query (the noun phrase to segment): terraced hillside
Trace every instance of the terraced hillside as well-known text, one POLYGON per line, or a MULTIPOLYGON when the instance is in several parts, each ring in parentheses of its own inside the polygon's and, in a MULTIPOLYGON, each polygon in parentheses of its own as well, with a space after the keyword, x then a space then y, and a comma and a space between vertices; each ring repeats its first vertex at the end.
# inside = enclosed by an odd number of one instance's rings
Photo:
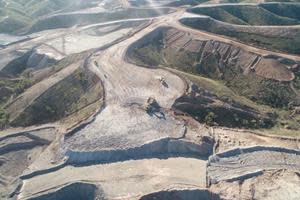
POLYGON ((109 21, 120 20, 126 18, 140 18, 157 16, 158 14, 168 12, 167 8, 160 10, 127 8, 129 9, 118 9, 123 7, 128 8, 122 2, 121 0, 116 0, 112 3, 108 1, 101 0, 95 1, 90 0, 86 1, 79 1, 77 4, 70 0, 66 1, 62 0, 27 1, 15 1, 13 0, 9 1, 3 0, 1 4, 3 4, 3 9, 0 8, 0 33, 6 33, 25 34, 49 29, 70 27, 76 25, 85 25, 109 21), (110 12, 116 12, 112 15, 110 12))
POLYGON ((80 7, 70 0, 64 1, 59 0, 53 1, 44 0, 40 1, 28 1, 4 0, 0 0, 0 32, 10 33, 17 30, 22 28, 32 23, 37 17, 44 16, 48 14, 59 10, 68 8, 72 6, 72 8, 77 8, 90 6, 92 1, 86 1, 85 5, 80 5, 80 7))
MULTIPOLYGON (((241 16, 230 9, 238 9, 242 8, 247 9, 247 11, 241 13, 248 12, 249 5, 245 6, 229 5, 220 6, 216 5, 217 6, 205 7, 196 7, 189 10, 192 13, 203 14, 207 14, 212 18, 194 15, 190 15, 180 21, 188 26, 201 30, 213 33, 227 36, 231 38, 248 44, 275 51, 278 51, 295 54, 300 54, 299 45, 299 29, 298 22, 291 24, 284 23, 280 24, 275 24, 271 23, 267 20, 265 20, 260 23, 235 23, 242 18, 245 18, 244 22, 246 22, 248 17, 251 19, 257 17, 264 19, 259 13, 255 11, 247 13, 247 16, 241 16), (228 20, 231 18, 223 14, 215 14, 215 17, 208 13, 218 13, 222 11, 223 13, 227 10, 238 19, 235 20, 228 20), (215 8, 218 11, 214 11, 215 8)), ((298 4, 286 3, 269 3, 267 4, 263 4, 251 5, 251 7, 262 9, 269 13, 273 13, 273 15, 280 16, 286 19, 291 19, 298 20, 299 18, 298 13, 300 8, 298 4)), ((273 20, 271 16, 270 18, 271 22, 273 20)), ((274 19, 277 23, 279 21, 274 19)), ((253 20, 257 22, 257 20, 253 20)))
POLYGON ((219 1, 178 0, 75 0, 71 1, 49 0, 42 1, 0 0, 0 27, 15 22, 9 20, 25 21, 18 26, 11 26, 9 31, 3 29, 6 34, 0 34, 0 200, 117 200, 194 200, 198 199, 213 200, 262 200, 269 199, 276 200, 299 200, 300 166, 299 160, 300 152, 300 58, 297 54, 298 43, 298 3, 239 3, 223 4, 219 1), (231 19, 230 23, 214 19, 210 14, 231 19), (192 13, 199 10, 214 11, 200 14, 192 13))
POLYGON ((244 4, 240 5, 230 4, 225 5, 207 6, 202 6, 191 8, 190 11, 197 14, 207 15, 217 20, 233 24, 244 25, 256 25, 260 26, 267 25, 295 25, 299 24, 299 15, 298 17, 299 5, 297 4, 244 4), (284 14, 288 12, 290 14, 284 14))
POLYGON ((238 41, 263 48, 280 52, 283 52, 295 54, 300 54, 299 44, 299 40, 300 30, 298 26, 292 27, 263 27, 255 26, 257 27, 249 26, 240 26, 229 24, 224 23, 208 18, 193 16, 181 20, 182 23, 188 26, 201 30, 212 33, 226 36, 238 41))
POLYGON ((294 102, 297 106, 299 97, 290 86, 289 82, 293 83, 296 75, 289 69, 299 65, 299 60, 290 60, 284 63, 282 58, 275 56, 268 55, 262 56, 259 52, 255 52, 206 37, 200 40, 198 35, 193 34, 170 27, 165 27, 156 30, 148 35, 142 40, 131 46, 128 55, 132 61, 138 64, 148 66, 163 66, 186 72, 183 76, 188 77, 192 77, 189 74, 204 76, 216 80, 221 80, 225 86, 219 83, 214 83, 219 87, 223 87, 223 97, 213 92, 215 89, 209 89, 210 93, 205 94, 205 89, 198 89, 195 87, 207 87, 208 81, 203 78, 198 78, 194 76, 193 80, 201 79, 193 87, 192 96, 200 92, 199 101, 192 97, 185 97, 178 100, 178 107, 186 111, 190 109, 190 114, 196 116, 202 123, 210 112, 214 113, 216 122, 223 125, 238 126, 269 127, 275 125, 272 121, 271 113, 267 114, 259 107, 254 106, 255 102, 273 107, 286 107, 290 102, 294 102), (248 102, 239 97, 234 98, 225 90, 235 92, 248 98, 248 102), (250 124, 251 120, 259 123, 250 124), (230 116, 227 121, 225 116, 230 116), (204 103, 199 104, 196 102, 204 102, 204 103), (255 101, 250 104, 249 101, 255 101), (150 42, 157 41, 157 43, 150 42), (183 105, 181 101, 185 102, 183 105))

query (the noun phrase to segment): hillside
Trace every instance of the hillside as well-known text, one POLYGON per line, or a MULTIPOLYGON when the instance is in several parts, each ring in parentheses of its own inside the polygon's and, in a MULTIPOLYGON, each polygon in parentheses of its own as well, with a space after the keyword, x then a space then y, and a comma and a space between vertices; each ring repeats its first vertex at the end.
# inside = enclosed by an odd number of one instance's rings
MULTIPOLYGON (((252 126, 256 127, 273 126, 272 122, 264 122, 255 125, 247 124, 251 121, 264 121, 258 114, 260 109, 256 110, 254 102, 276 108, 286 108, 292 102, 299 104, 299 96, 290 87, 289 82, 293 82, 296 86, 298 82, 294 80, 295 75, 284 65, 289 62, 291 66, 298 65, 298 61, 294 61, 290 60, 283 63, 280 58, 260 55, 254 52, 250 52, 244 49, 207 38, 200 40, 197 35, 191 35, 186 32, 180 31, 173 28, 166 27, 149 34, 146 40, 138 42, 132 46, 129 55, 132 61, 140 65, 147 66, 162 66, 172 68, 192 74, 201 77, 194 76, 193 80, 202 79, 203 76, 212 79, 221 81, 220 87, 231 89, 223 89, 223 94, 218 98, 223 98, 220 103, 225 107, 219 106, 215 107, 207 103, 203 108, 199 107, 191 109, 191 114, 197 116, 198 119, 203 122, 206 116, 210 111, 220 117, 215 119, 217 123, 229 126, 252 126), (243 114, 236 111, 230 111, 230 107, 237 110, 239 106, 250 107, 250 111, 243 107, 243 114), (241 97, 233 98, 231 93, 225 93, 231 90, 241 97), (231 121, 225 122, 226 116, 230 116, 231 121), (248 103, 244 101, 242 97, 248 98, 248 103), (228 105, 224 106, 225 102, 230 102, 231 106, 228 105), (269 70, 264 70, 265 66, 268 66, 269 70), (157 41, 157 43, 149 42, 146 41, 157 41), (246 124, 241 123, 244 119, 246 124), (271 64, 273 68, 270 70, 271 64)), ((208 91, 213 92, 210 85, 208 91)), ((195 104, 200 104, 203 100, 199 99, 200 102, 195 104)), ((293 123, 298 128, 297 122, 293 123)), ((204 87, 200 83, 199 87, 204 87)), ((279 118, 278 124, 282 120, 279 118)))
POLYGON ((205 15, 209 16, 217 20, 233 24, 242 25, 257 25, 255 26, 272 25, 276 26, 285 25, 295 25, 299 24, 299 18, 298 14, 300 9, 299 5, 287 4, 244 4, 240 5, 228 4, 229 5, 204 6, 200 6, 192 8, 189 11, 193 13, 205 15), (284 14, 288 12, 290 14, 284 14))
POLYGON ((241 26, 225 23, 220 22, 210 18, 194 17, 191 18, 185 18, 181 20, 181 24, 182 23, 193 28, 220 35, 226 36, 238 41, 270 50, 294 54, 300 54, 299 43, 300 43, 299 39, 300 31, 299 27, 277 27, 245 26, 241 26))
POLYGON ((300 32, 300 6, 298 1, 275 2, 255 0, 222 1, 186 0, 0 0, 0 200, 202 200, 300 200, 300 194, 300 32))

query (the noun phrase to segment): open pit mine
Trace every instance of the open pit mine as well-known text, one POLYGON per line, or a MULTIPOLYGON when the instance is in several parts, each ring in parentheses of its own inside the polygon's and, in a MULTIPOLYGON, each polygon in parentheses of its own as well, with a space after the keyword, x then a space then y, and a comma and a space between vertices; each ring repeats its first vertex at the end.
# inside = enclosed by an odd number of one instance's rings
POLYGON ((236 0, 25 0, 0 0, 0 200, 300 200, 300 1, 236 0))

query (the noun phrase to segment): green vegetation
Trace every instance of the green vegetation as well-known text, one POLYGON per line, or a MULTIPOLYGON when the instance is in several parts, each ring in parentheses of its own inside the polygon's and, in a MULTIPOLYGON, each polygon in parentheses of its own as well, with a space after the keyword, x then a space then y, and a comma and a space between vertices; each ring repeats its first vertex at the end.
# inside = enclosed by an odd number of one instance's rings
POLYGON ((172 6, 176 7, 186 5, 197 5, 201 3, 203 3, 208 1, 210 0, 176 0, 178 1, 174 1, 168 4, 167 6, 172 6))
POLYGON ((22 28, 28 24, 29 24, 31 19, 24 13, 16 11, 13 9, 1 9, 0 7, 0 32, 9 33, 10 33, 18 29, 22 28))
POLYGON ((216 115, 212 112, 209 112, 205 117, 204 121, 207 125, 212 126, 214 125, 216 119, 216 115))
POLYGON ((96 4, 91 0, 81 1, 75 2, 72 0, 33 0, 29 1, 25 0, 8 0, 4 1, 0 0, 0 33, 10 33, 19 34, 30 33, 43 30, 57 28, 64 28, 73 26, 77 24, 86 25, 84 24, 98 23, 106 21, 128 18, 136 18, 151 17, 159 15, 162 11, 164 13, 170 10, 163 8, 159 11, 152 9, 138 9, 116 10, 114 14, 110 12, 94 13, 59 15, 52 15, 50 18, 49 15, 66 12, 70 12, 94 6, 96 4))
POLYGON ((72 5, 73 1, 69 0, 33 0, 29 1, 25 0, 7 0, 5 1, 0 1, 0 33, 10 33, 20 29, 32 23, 38 16, 46 15, 50 13, 58 10, 63 9, 72 5))
POLYGON ((47 18, 43 18, 39 19, 29 26, 22 31, 27 33, 31 33, 44 30, 58 28, 66 28, 71 27, 75 25, 85 25, 93 23, 98 23, 110 21, 123 19, 140 18, 152 17, 160 15, 161 13, 165 13, 169 12, 169 8, 163 8, 159 10, 149 9, 144 9, 128 8, 130 9, 120 10, 114 11, 114 13, 108 12, 96 13, 74 14, 62 15, 58 15, 47 18))
POLYGON ((291 116, 291 115, 290 111, 280 109, 276 109, 276 115, 278 116, 277 123, 272 128, 268 129, 260 129, 263 133, 277 135, 281 135, 295 137, 299 137, 300 123, 300 115, 296 116, 291 116))
POLYGON ((215 113, 214 114, 214 123, 225 126, 230 127, 236 127, 256 129, 264 133, 269 134, 291 136, 299 136, 300 124, 300 116, 291 117, 291 110, 289 110, 278 108, 272 108, 272 107, 256 103, 245 97, 241 96, 234 92, 229 88, 224 85, 221 81, 214 80, 197 75, 194 75, 180 71, 172 69, 168 69, 180 76, 191 81, 200 87, 214 94, 218 98, 224 102, 228 102, 233 105, 237 105, 245 110, 249 109, 258 113, 257 117, 251 119, 244 114, 239 112, 230 112, 230 109, 219 109, 223 107, 221 107, 210 105, 206 108, 199 107, 196 109, 192 109, 188 112, 201 122, 206 123, 205 117, 211 112, 215 113))
MULTIPOLYGON (((280 3, 282 4, 261 4, 261 7, 277 15, 283 16, 288 18, 293 19, 300 20, 300 5, 298 4, 284 4, 280 3)), ((299 2, 299 0, 298 1, 295 2, 299 2)))
POLYGON ((32 84, 33 81, 29 79, 25 78, 22 78, 18 81, 17 82, 14 87, 14 92, 17 96, 18 95, 25 91, 25 89, 29 88, 32 84))
POLYGON ((86 74, 82 71, 81 70, 77 70, 74 75, 74 78, 80 82, 80 83, 83 87, 87 87, 88 85, 88 78, 87 74, 86 74))
MULTIPOLYGON (((27 69, 27 65, 22 64, 27 62, 24 57, 28 56, 24 56, 18 59, 11 63, 7 69, 6 68, 1 72, 5 75, 12 78, 2 78, 0 81, 0 105, 4 105, 13 98, 15 98, 21 94, 27 89, 44 78, 54 74, 60 71, 60 70, 73 63, 81 61, 86 58, 86 57, 90 52, 86 51, 78 54, 73 54, 66 57, 57 63, 53 65, 48 67, 47 72, 41 77, 35 77, 32 69, 27 69)), ((79 78, 82 82, 86 82, 82 74, 78 74, 79 78)))
MULTIPOLYGON (((221 55, 216 51, 209 51, 194 53, 184 49, 176 49, 170 45, 164 43, 165 37, 163 30, 161 34, 155 34, 154 38, 147 39, 152 42, 141 44, 129 53, 131 60, 145 66, 163 66, 186 79, 190 80, 200 88, 197 97, 181 97, 174 105, 176 109, 181 110, 189 114, 199 121, 209 125, 214 124, 230 127, 235 127, 267 130, 284 129, 289 128, 290 133, 297 132, 300 128, 299 119, 290 116, 292 111, 291 102, 297 102, 297 97, 288 82, 281 82, 269 79, 262 78, 254 73, 244 74, 242 68, 236 62, 231 62, 220 64, 221 55)), ((296 80, 294 86, 299 87, 296 80)))
MULTIPOLYGON (((290 7, 284 7, 281 11, 280 8, 282 7, 277 7, 277 9, 271 9, 272 5, 268 7, 267 11, 264 6, 258 5, 260 6, 244 5, 228 5, 212 7, 196 7, 191 9, 189 11, 197 14, 201 14, 209 16, 217 20, 240 25, 295 25, 300 23, 298 19, 297 15, 289 15, 289 17, 285 14, 281 14, 289 12, 290 7), (273 11, 277 13, 273 13, 273 11)), ((294 7, 295 11, 299 12, 300 7, 294 7)))
POLYGON ((0 109, 0 130, 5 128, 7 126, 9 118, 5 111, 1 106, 0 109))
POLYGON ((144 62, 149 63, 150 63, 154 66, 156 66, 160 64, 161 60, 162 59, 160 54, 159 53, 161 49, 161 45, 151 44, 134 50, 134 54, 136 55, 137 59, 137 64, 143 65, 144 62))
POLYGON ((12 125, 16 126, 25 126, 44 123, 51 122, 58 120, 71 115, 81 109, 101 99, 103 90, 99 82, 100 80, 94 75, 87 71, 83 69, 78 69, 71 75, 65 79, 55 85, 49 89, 24 111, 17 119, 12 122, 12 125))
POLYGON ((228 87, 221 81, 208 78, 204 77, 200 75, 195 75, 177 70, 167 68, 182 77, 191 81, 200 87, 206 90, 211 92, 221 99, 227 99, 229 102, 234 100, 237 103, 244 106, 254 108, 252 109, 256 110, 261 113, 270 113, 274 111, 274 109, 269 106, 258 104, 247 98, 238 94, 228 87))
POLYGON ((295 77, 296 77, 294 81, 293 80, 293 84, 295 88, 296 89, 300 91, 300 70, 297 70, 299 71, 295 73, 295 77))
POLYGON ((0 99, 0 105, 6 103, 11 97, 15 97, 22 93, 23 92, 33 84, 33 80, 29 78, 23 77, 19 77, 21 78, 13 79, 4 79, 0 81, 0 92, 1 90, 0 99))
MULTIPOLYGON (((295 54, 300 54, 300 28, 286 28, 278 29, 269 27, 269 28, 260 27, 252 28, 248 25, 266 26, 271 25, 296 25, 300 23, 300 5, 296 4, 274 3, 269 4, 259 4, 258 6, 252 5, 230 5, 211 7, 196 7, 188 10, 193 13, 206 15, 217 20, 198 18, 184 19, 180 21, 186 25, 191 27, 209 32, 230 37, 241 42, 267 49, 295 54), (250 27, 237 26, 234 24, 241 25, 246 25, 250 27), (219 23, 219 21, 230 23, 230 24, 219 23)), ((235 3, 241 1, 229 1, 235 3)))
POLYGON ((251 73, 244 75, 243 70, 239 65, 239 63, 233 62, 223 63, 223 67, 219 67, 221 60, 221 54, 217 51, 210 51, 195 53, 185 50, 175 50, 173 47, 169 46, 162 48, 165 44, 163 42, 163 33, 153 38, 151 43, 144 44, 132 51, 131 54, 132 60, 138 61, 138 64, 149 66, 158 66, 160 65, 186 72, 197 75, 199 75, 216 80, 220 80, 224 84, 238 94, 258 103, 278 108, 287 108, 290 101, 291 102, 296 102, 297 96, 290 87, 289 83, 276 81, 277 80, 266 79, 256 75, 255 73, 251 73))
MULTIPOLYGON (((102 97, 102 93, 101 84, 98 83, 99 79, 83 69, 75 71, 72 75, 68 77, 48 90, 23 112, 14 122, 9 121, 9 125, 19 125, 17 126, 33 125, 41 123, 50 122, 69 116, 86 107, 91 108, 85 110, 85 114, 76 113, 77 118, 81 119, 82 116, 90 116, 91 113, 90 109, 94 110, 96 109, 92 109, 99 106, 90 106, 102 97)), ((0 81, 0 105, 5 111, 5 105, 17 98, 27 89, 33 85, 46 78, 57 73, 64 68, 77 62, 82 62, 90 53, 90 51, 86 51, 78 54, 73 54, 66 57, 57 63, 44 69, 40 69, 41 73, 36 76, 33 70, 27 68, 26 66, 22 65, 22 70, 17 70, 17 74, 13 77, 9 78, 2 78, 0 81)), ((17 66, 19 62, 16 62, 15 67, 10 72, 14 71, 14 69, 21 69, 17 66)), ((71 117, 68 121, 72 121, 71 117)))
POLYGON ((196 18, 194 19, 185 19, 181 20, 181 23, 196 29, 202 30, 213 33, 230 37, 238 41, 255 46, 256 46, 274 51, 278 51, 283 52, 295 54, 300 54, 300 29, 292 28, 294 29, 288 29, 283 36, 280 31, 274 30, 271 35, 268 31, 266 32, 267 29, 262 29, 258 28, 254 29, 251 28, 247 29, 240 27, 221 24, 218 22, 207 19, 196 18))
POLYGON ((4 67, 1 71, 1 73, 8 77, 17 77, 23 73, 27 68, 27 65, 24 63, 27 63, 27 61, 32 52, 30 51, 12 61, 4 67))
POLYGON ((278 108, 287 108, 289 103, 290 102, 296 99, 296 97, 294 93, 291 89, 288 83, 265 79, 254 74, 245 75, 238 71, 240 70, 231 66, 228 67, 232 70, 225 70, 223 76, 223 80, 226 86, 227 86, 242 96, 244 96, 256 102, 278 108))
POLYGON ((180 76, 191 81, 201 89, 197 92, 201 95, 196 98, 198 99, 192 98, 188 100, 184 97, 178 100, 179 104, 174 105, 176 109, 184 110, 184 111, 193 116, 199 121, 211 126, 212 125, 220 125, 228 127, 252 128, 269 128, 275 125, 278 117, 275 113, 274 109, 268 106, 258 104, 244 97, 237 94, 227 87, 222 82, 203 77, 199 75, 194 75, 180 71, 167 68, 170 70, 180 76), (188 101, 188 105, 194 104, 191 108, 185 106, 181 106, 184 101, 188 101))

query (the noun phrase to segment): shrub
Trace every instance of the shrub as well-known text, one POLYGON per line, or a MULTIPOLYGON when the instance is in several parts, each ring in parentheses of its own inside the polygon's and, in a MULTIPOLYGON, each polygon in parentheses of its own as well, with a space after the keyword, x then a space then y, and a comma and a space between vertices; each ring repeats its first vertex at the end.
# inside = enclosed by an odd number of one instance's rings
POLYGON ((207 125, 212 126, 214 125, 215 120, 217 116, 214 114, 216 113, 210 112, 205 116, 205 120, 204 121, 207 125))
POLYGON ((5 128, 8 123, 8 121, 9 119, 7 114, 4 109, 0 107, 0 129, 1 129, 5 128))

